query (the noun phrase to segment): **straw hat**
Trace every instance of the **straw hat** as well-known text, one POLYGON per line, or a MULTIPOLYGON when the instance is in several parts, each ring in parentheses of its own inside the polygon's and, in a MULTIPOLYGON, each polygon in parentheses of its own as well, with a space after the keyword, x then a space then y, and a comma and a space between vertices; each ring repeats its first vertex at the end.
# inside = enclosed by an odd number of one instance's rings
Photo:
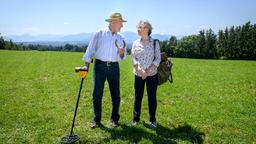
POLYGON ((113 13, 109 18, 104 21, 108 22, 115 21, 128 22, 125 20, 123 20, 122 15, 119 13, 113 13))

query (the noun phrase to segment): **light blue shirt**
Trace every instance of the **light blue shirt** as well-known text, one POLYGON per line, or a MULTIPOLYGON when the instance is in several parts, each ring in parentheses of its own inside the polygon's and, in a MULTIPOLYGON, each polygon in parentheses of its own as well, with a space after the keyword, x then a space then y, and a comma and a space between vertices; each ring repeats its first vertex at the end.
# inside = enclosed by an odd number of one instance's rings
MULTIPOLYGON (((123 59, 119 56, 119 54, 118 49, 115 44, 116 39, 119 47, 123 47, 123 37, 118 33, 114 33, 114 35, 112 35, 112 33, 108 27, 108 29, 102 30, 100 30, 95 34, 90 42, 84 55, 83 58, 84 61, 89 63, 91 60, 93 56, 97 59, 102 60, 100 61, 117 62, 123 59)), ((126 49, 124 55, 123 60, 126 56, 126 49)))

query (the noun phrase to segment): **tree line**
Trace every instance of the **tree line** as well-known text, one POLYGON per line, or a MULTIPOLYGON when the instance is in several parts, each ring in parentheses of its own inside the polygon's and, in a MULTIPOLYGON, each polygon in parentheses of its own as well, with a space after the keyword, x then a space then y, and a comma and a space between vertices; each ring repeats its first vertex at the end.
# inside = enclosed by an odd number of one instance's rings
POLYGON ((11 40, 8 41, 6 40, 1 36, 0 39, 0 49, 13 50, 31 50, 48 51, 69 51, 84 52, 86 50, 87 46, 88 45, 78 45, 66 44, 63 46, 57 46, 47 45, 31 44, 25 45, 21 43, 22 44, 17 44, 15 43, 11 40))
POLYGON ((249 59, 256 60, 256 24, 252 24, 248 22, 241 26, 231 26, 229 29, 227 26, 225 30, 219 30, 218 34, 215 34, 212 29, 206 30, 202 30, 196 35, 191 35, 183 37, 179 41, 174 35, 168 40, 160 42, 162 52, 166 52, 170 56, 174 57, 195 58, 218 59, 249 59))
MULTIPOLYGON (((218 34, 215 34, 212 29, 199 31, 199 34, 195 35, 184 36, 179 41, 175 36, 171 36, 169 40, 161 41, 160 44, 162 52, 166 52, 168 56, 174 57, 193 58, 219 59, 247 59, 256 60, 256 24, 252 24, 248 22, 241 26, 236 26, 226 27, 225 30, 219 30, 218 34)), ((14 43, 12 40, 6 41, 0 34, 0 49, 17 50, 28 50, 51 51, 72 51, 85 52, 87 45, 82 45, 78 46, 78 45, 67 44, 63 46, 59 46, 31 44, 27 45, 19 44, 14 43)), ((130 48, 127 49, 128 54, 132 53, 130 48)))

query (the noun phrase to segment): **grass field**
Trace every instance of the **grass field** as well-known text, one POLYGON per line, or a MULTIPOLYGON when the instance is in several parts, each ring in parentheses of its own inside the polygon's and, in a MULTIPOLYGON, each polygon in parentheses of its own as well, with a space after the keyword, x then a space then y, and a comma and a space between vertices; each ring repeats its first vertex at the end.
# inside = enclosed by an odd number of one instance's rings
MULTIPOLYGON (((148 120, 147 94, 144 95, 141 119, 141 123, 136 127, 132 127, 133 95, 134 91, 133 87, 134 77, 130 57, 120 63, 121 73, 121 105, 120 110, 121 118, 119 127, 115 129, 109 128, 109 121, 111 109, 111 101, 107 82, 105 86, 103 101, 102 122, 104 127, 92 130, 89 126, 93 116, 92 103, 92 65, 88 76, 85 80, 75 125, 75 133, 80 135, 81 143, 153 143, 155 144, 162 143, 256 143, 256 61, 203 60, 197 59, 187 59, 173 58, 174 64, 173 71, 174 83, 170 84, 166 83, 158 88, 158 97, 157 120, 159 124, 158 129, 149 129, 148 120)), ((0 51, 0 143, 59 143, 61 137, 65 134, 69 133, 79 86, 80 80, 73 67, 83 65, 81 58, 84 53, 60 52, 14 51, 0 51)))

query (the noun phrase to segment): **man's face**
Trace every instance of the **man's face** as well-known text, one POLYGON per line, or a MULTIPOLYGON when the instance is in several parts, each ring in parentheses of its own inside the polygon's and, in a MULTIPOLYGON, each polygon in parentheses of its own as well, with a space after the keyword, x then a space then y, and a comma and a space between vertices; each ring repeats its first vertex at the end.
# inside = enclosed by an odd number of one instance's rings
POLYGON ((121 21, 114 21, 110 22, 110 24, 112 32, 119 32, 123 26, 123 22, 121 21))

